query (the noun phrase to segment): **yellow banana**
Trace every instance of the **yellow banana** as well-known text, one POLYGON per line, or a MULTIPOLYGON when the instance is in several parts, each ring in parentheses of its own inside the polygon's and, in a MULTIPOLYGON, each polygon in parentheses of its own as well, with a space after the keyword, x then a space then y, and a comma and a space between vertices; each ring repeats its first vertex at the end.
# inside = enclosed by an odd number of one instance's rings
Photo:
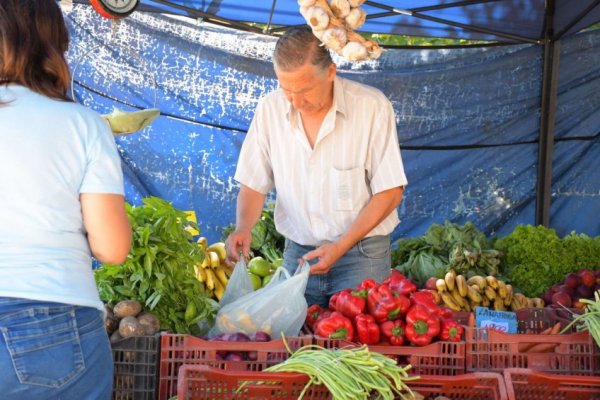
POLYGON ((505 306, 507 306, 511 305, 513 297, 513 290, 512 285, 508 284, 505 285, 506 289, 506 297, 504 298, 504 302, 505 306))
POLYGON ((484 277, 480 276, 473 276, 467 280, 468 285, 476 285, 482 290, 484 290, 487 285, 486 284, 486 280, 484 277))
POLYGON ((441 296, 443 303, 451 309, 455 311, 460 311, 462 310, 460 305, 455 302, 453 298, 450 294, 446 292, 441 292, 441 296))
POLYGON ((455 289, 455 290, 449 292, 454 300, 461 308, 462 309, 464 309, 467 302, 466 301, 460 294, 456 288, 455 289))
POLYGON ((482 296, 482 299, 481 306, 485 307, 489 307, 490 303, 490 301, 486 296, 482 296))
POLYGON ((499 280, 497 280, 497 286, 498 284, 497 291, 499 297, 503 298, 503 299, 507 297, 508 293, 507 290, 506 285, 503 281, 499 280))
POLYGON ((484 290, 484 293, 486 297, 490 300, 496 300, 494 299, 498 296, 497 295, 494 289, 489 286, 486 286, 484 290))
POLYGON ((207 251, 207 253, 209 257, 210 263, 210 267, 213 269, 215 269, 219 267, 220 265, 220 261, 219 256, 216 252, 212 251, 207 251))
POLYGON ((228 283, 228 278, 226 274, 224 269, 221 267, 219 267, 214 270, 216 276, 220 282, 223 286, 224 287, 226 287, 228 283))
POLYGON ((202 262, 200 263, 200 267, 204 269, 210 267, 210 258, 207 252, 204 252, 204 258, 202 262))
POLYGON ((468 294, 467 292, 468 297, 472 302, 476 303, 480 303, 482 302, 482 298, 481 295, 473 288, 478 287, 474 285, 472 286, 468 286, 468 294))
POLYGON ((215 279, 215 281, 214 296, 218 299, 216 300, 221 300, 221 299, 223 296, 225 290, 224 287, 219 280, 220 279, 215 279))
POLYGON ((466 279, 463 275, 457 275, 455 279, 456 286, 460 295, 463 297, 467 297, 468 293, 468 287, 466 279))
POLYGON ((540 298, 536 297, 534 298, 532 298, 534 305, 534 307, 539 308, 543 308, 545 304, 544 300, 540 298))
POLYGON ((498 283, 497 279, 493 276, 486 276, 485 278, 487 286, 491 286, 490 287, 495 290, 498 289, 498 283))
POLYGON ((204 251, 208 245, 208 241, 206 237, 199 237, 197 241, 197 243, 204 251))
POLYGON ((452 270, 451 270, 447 272, 444 278, 444 280, 446 284, 447 290, 450 291, 454 290, 455 284, 456 273, 452 270))
POLYGON ((446 291, 447 287, 446 286, 445 280, 440 278, 441 279, 437 279, 436 283, 436 287, 438 291, 438 292, 442 292, 446 291))
POLYGON ((205 269, 200 267, 197 267, 196 270, 196 275, 197 279, 201 282, 206 282, 207 277, 205 269))
POLYGON ((504 304, 504 299, 498 296, 499 297, 496 297, 493 304, 493 308, 494 310, 505 311, 506 309, 505 305, 504 304))
POLYGON ((215 281, 217 281, 218 280, 214 274, 213 270, 211 268, 207 268, 205 269, 206 273, 206 287, 210 290, 214 290, 216 285, 215 281))
POLYGON ((220 261, 224 262, 227 258, 227 254, 224 242, 216 242, 207 247, 207 251, 212 251, 218 254, 220 261))

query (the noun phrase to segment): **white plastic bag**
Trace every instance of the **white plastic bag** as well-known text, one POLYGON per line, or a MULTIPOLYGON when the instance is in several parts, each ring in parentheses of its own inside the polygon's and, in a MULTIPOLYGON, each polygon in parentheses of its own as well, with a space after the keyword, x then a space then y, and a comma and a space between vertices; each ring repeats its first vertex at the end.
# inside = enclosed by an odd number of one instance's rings
POLYGON ((224 293, 219 303, 220 307, 222 308, 228 304, 245 295, 254 291, 254 289, 248 273, 247 266, 242 256, 236 264, 234 270, 228 282, 224 293))
POLYGON ((210 337, 223 333, 235 333, 240 332, 251 335, 258 331, 262 331, 271 335, 274 339, 280 338, 282 333, 286 336, 297 336, 305 320, 307 309, 307 304, 304 295, 309 276, 310 265, 306 263, 297 269, 292 277, 282 266, 276 270, 271 280, 265 287, 247 294, 226 305, 219 310, 215 324, 209 335, 210 337))

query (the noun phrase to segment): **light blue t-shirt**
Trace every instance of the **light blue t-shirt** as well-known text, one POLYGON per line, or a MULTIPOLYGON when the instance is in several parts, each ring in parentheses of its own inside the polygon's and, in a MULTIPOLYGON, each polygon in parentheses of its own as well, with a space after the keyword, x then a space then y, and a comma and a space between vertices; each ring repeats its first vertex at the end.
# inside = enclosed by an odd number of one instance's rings
POLYGON ((0 100, 8 104, 0 105, 0 297, 14 297, 102 308, 91 267, 91 255, 84 228, 79 197, 80 193, 101 193, 124 194, 123 179, 119 154, 110 129, 97 113, 76 103, 53 100, 18 85, 0 86, 0 100))

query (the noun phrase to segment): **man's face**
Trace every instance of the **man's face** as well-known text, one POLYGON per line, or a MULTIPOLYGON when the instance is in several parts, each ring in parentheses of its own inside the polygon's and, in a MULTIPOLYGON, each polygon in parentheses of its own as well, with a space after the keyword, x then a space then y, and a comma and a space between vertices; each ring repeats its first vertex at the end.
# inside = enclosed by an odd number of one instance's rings
POLYGON ((333 94, 333 81, 335 77, 335 65, 331 64, 325 72, 319 72, 316 67, 308 63, 292 71, 275 70, 279 83, 287 98, 292 104, 292 106, 303 114, 314 114, 330 108, 333 94))

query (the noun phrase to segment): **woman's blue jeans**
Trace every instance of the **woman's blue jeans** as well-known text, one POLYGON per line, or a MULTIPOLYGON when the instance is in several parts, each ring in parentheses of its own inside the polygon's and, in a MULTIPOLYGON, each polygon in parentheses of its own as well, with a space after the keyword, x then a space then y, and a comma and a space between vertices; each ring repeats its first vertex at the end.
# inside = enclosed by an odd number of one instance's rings
MULTIPOLYGON (((379 282, 389 277, 391 270, 390 236, 371 236, 360 241, 354 246, 341 258, 337 261, 327 274, 321 275, 310 275, 305 294, 308 305, 317 304, 327 307, 330 296, 339 291, 346 288, 355 288, 364 278, 371 278, 379 282)), ((286 238, 283 266, 292 274, 298 266, 298 260, 308 252, 316 248, 312 246, 302 246, 286 238)), ((316 259, 310 262, 315 263, 316 259)))
POLYGON ((78 400, 87 399, 110 399, 112 391, 113 363, 110 345, 103 321, 102 314, 98 309, 63 304, 12 298, 0 297, 0 397, 13 400, 50 399, 78 400))

